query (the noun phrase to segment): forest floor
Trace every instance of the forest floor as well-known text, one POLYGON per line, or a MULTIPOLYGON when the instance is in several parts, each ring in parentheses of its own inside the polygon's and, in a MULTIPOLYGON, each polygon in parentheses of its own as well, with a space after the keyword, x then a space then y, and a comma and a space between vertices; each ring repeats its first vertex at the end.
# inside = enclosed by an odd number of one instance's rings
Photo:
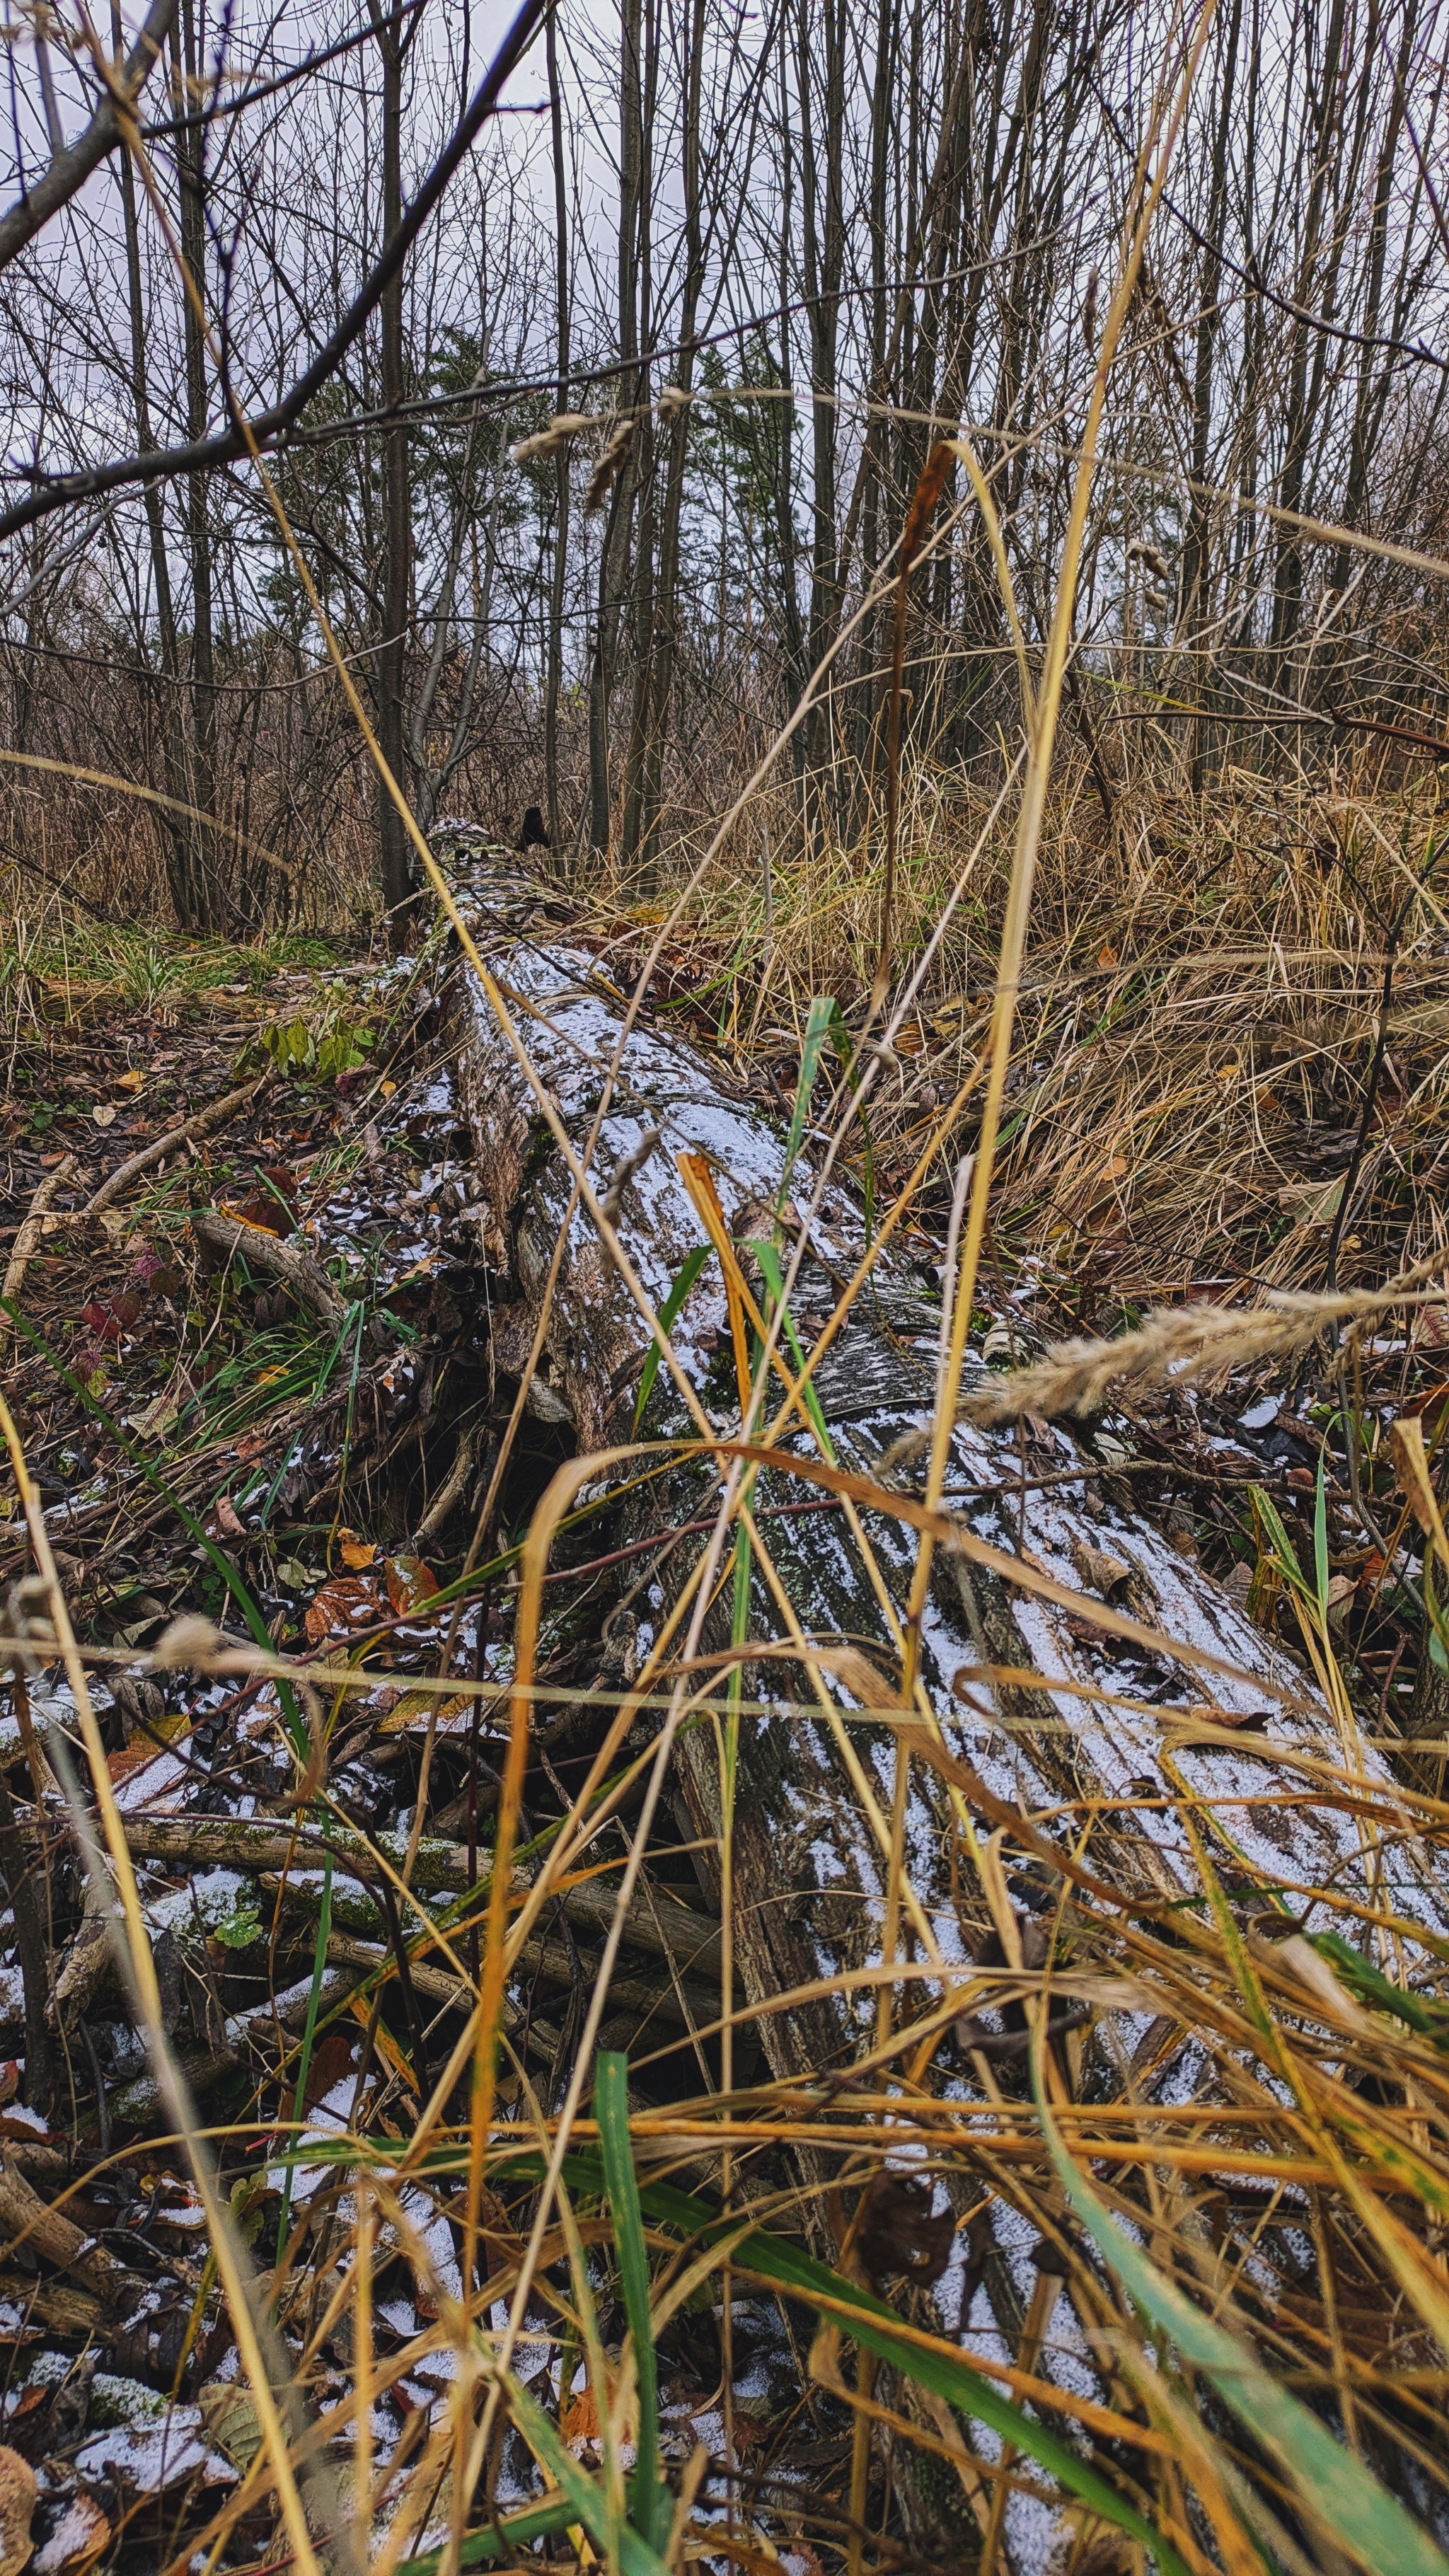
MULTIPOLYGON (((9 1060, 0 1231, 13 1306, 4 1386, 88 1669, 112 1783, 141 1880, 169 2036, 214 2132, 222 2179, 316 2423, 356 2387, 357 2348, 338 2306, 339 2202, 275 2157, 288 2121, 401 2136, 457 2038, 459 1985, 405 1933, 371 1849, 447 1903, 437 1921, 478 1975, 480 1870, 501 1788, 473 1697, 435 1707, 429 1677, 467 1681, 509 1629, 519 1547, 565 1438, 532 1419, 499 1491, 486 1567, 464 1570, 478 1501, 517 1387, 489 1350, 489 1287, 440 1002, 442 949, 389 966, 313 939, 257 951, 74 929, 70 947, 11 953, 3 991, 9 1060), (376 1685, 308 1708, 323 1733, 339 1880, 296 1818, 297 1751, 275 1688, 151 1662, 173 1622, 194 1615, 303 1669, 366 1661, 376 1685)), ((1444 940, 1414 958, 1406 1032, 1367 1097, 1375 956, 1324 912, 1321 884, 1301 855, 1276 893, 1279 973, 1224 1027, 1224 982, 1243 975, 1245 888, 1150 902, 1140 869, 1039 973, 976 1337, 1003 1363, 1070 1332, 1133 1322, 1151 1298, 1320 1282, 1335 1192, 1352 1162, 1358 1193, 1343 1264, 1360 1279, 1418 1255, 1444 1137, 1437 1102, 1444 940)), ((26 1844, 55 1996, 27 1999, 21 1904, 0 1932, 0 2040, 12 2055, 0 2117, 0 2392, 7 2441, 37 2472, 34 2576, 282 2559, 275 2495, 247 2489, 260 2444, 194 2179, 103 1946, 88 1942, 86 1890, 56 1783, 76 1713, 43 1626, 26 1641, 28 1549, 20 1494, 0 1486, 0 1571, 22 1684, 0 1724, 0 1860, 26 1844)), ((1430 1302, 1366 1340, 1350 1387, 1329 1351, 1190 1407, 1169 1393, 1136 1404, 1118 1464, 1134 1502, 1301 1658, 1302 1640, 1262 1496, 1308 1567, 1329 1515, 1321 1613, 1364 1742, 1391 1747, 1438 1707, 1412 1586, 1421 1569, 1388 1452, 1393 1423, 1415 1416, 1432 1451, 1449 1404, 1449 1313, 1430 1302)), ((847 2405, 804 2380, 787 2305, 692 2299, 659 2339, 667 2458, 703 2457, 703 2487, 810 2576, 867 2511, 874 2564, 914 2562, 890 2511, 885 2452, 862 2472, 847 2405)), ((450 2399, 435 2326, 466 2227, 457 2177, 408 2186, 377 2249, 371 2457, 402 2548, 429 2536, 428 2500, 408 2484, 450 2399)), ((744 979, 740 922, 682 923, 656 969, 648 1005, 662 1025, 721 1049, 771 1112, 789 1110, 822 938, 777 883, 787 931, 744 979)), ((518 2061, 499 2098, 553 2094, 599 1948, 623 1839, 534 1939, 508 2006, 518 2061)), ((943 965, 897 1042, 897 1079, 872 1138, 874 1189, 887 1196, 909 1164, 918 1122, 953 1090, 981 1012, 943 965)), ((637 1900, 616 1985, 612 2043, 634 2051, 680 2023, 679 1975, 637 1900)), ((615 1594, 584 1519, 545 1674, 562 1696, 588 1676, 615 1594)), ((535 1743, 522 1807, 529 1850, 547 1845, 596 1740, 576 1716, 535 1743)), ((667 1846, 650 1865, 650 1900, 692 1957, 719 1945, 703 1880, 667 1846)), ((594 909, 590 942, 626 990, 659 908, 594 909)), ((596 2463, 600 2428, 587 2387, 558 2418, 575 2456, 596 2463)), ((939 1257, 946 1191, 933 1186, 915 1218, 916 1248, 939 1257)), ((520 2222, 485 2195, 500 2267, 520 2222)))

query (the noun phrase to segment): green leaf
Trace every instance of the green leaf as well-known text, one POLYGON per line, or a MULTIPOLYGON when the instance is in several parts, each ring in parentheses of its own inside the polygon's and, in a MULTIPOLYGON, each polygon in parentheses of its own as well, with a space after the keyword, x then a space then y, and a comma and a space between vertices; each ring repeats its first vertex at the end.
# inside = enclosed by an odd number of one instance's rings
POLYGON ((627 2093, 628 2062, 624 2054, 600 2051, 596 2057, 595 2106, 606 2185, 620 2267, 621 2290, 635 2362, 639 2419, 636 2463, 628 2487, 630 2517, 652 2547, 666 2541, 673 2510, 669 2492, 660 2481, 657 2364, 652 2331, 648 2261, 629 2129, 627 2093))
MULTIPOLYGON (((699 1246, 687 1256, 658 1313, 660 1328, 667 1336, 699 1274, 710 1256, 712 1246, 699 1246)), ((634 1414, 634 1426, 637 1430, 663 1356, 656 1342, 646 1354, 634 1414)))
POLYGON ((1333 2436, 1322 2421, 1261 2367, 1246 2342, 1206 2316, 1151 2262, 1104 2205, 1066 2151, 1038 2081, 1037 2104, 1048 2148, 1064 2189, 1106 2263, 1151 2325, 1172 2339, 1188 2364, 1202 2373, 1296 2487, 1315 2523, 1375 2572, 1393 2570, 1395 2576, 1449 2576, 1449 2560, 1406 2511, 1333 2436))

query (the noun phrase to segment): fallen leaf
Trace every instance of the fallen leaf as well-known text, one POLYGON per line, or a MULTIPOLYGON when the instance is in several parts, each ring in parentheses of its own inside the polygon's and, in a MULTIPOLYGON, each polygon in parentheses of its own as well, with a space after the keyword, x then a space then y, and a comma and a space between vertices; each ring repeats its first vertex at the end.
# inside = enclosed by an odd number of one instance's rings
POLYGON ((437 1580, 429 1567, 415 1556, 403 1554, 386 1559, 386 1586, 389 1600, 395 1615, 409 1615, 439 1591, 437 1580))
POLYGON ((145 1734, 138 1734, 125 1747, 109 1753, 106 1757, 108 1774, 113 1783, 119 1785, 140 1769, 160 1758, 157 1747, 145 1734))
POLYGON ((354 1574, 330 1577, 319 1589, 305 1612, 304 1627, 308 1642, 316 1644, 331 1636, 341 1636, 378 1626, 383 1618, 382 1602, 376 1585, 354 1574))
POLYGON ((255 2405, 248 2388, 238 2382, 214 2381, 205 2384, 198 2393, 198 2404, 207 2436, 240 2473, 246 2474, 261 2447, 261 2431, 255 2405))
POLYGON ((141 1308, 140 1298, 133 1291, 125 1291, 108 1300, 92 1299, 82 1308, 80 1320, 102 1341, 118 1341, 139 1319, 141 1308))
POLYGON ((184 1395, 165 1390, 156 1396, 139 1416, 132 1417, 130 1428, 143 1436, 159 1436, 171 1427, 182 1409, 184 1395))
POLYGON ((94 1122, 98 1127, 107 1128, 114 1122, 118 1114, 117 1107, 113 1104, 95 1104, 91 1113, 94 1122))
POLYGON ((319 2102, 354 2070, 354 2049, 352 2039, 345 2033, 339 2030, 325 2033, 316 2043, 308 2072, 305 2100, 309 2109, 319 2102))
POLYGON ((38 2485, 34 2470, 13 2448, 0 2445, 0 2576, 17 2576, 31 2555, 31 2523, 38 2495, 38 2485))
POLYGON ((1117 1598, 1131 1585, 1134 1569, 1129 1563, 1079 1538, 1074 1538, 1070 1549, 1074 1566, 1083 1583, 1106 1600, 1117 1598))
POLYGON ((931 2215, 933 2185, 885 2170, 876 2174, 865 2194, 853 2247, 862 2270, 877 2284, 899 2274, 926 2286, 940 2278, 948 2260, 956 2222, 949 2207, 939 2216, 931 2215))
POLYGON ((147 1078, 144 1068, 134 1067, 117 1079, 116 1088, 132 1092, 141 1090, 147 1078))
POLYGON ((378 1553, 376 1545, 356 1538, 348 1538, 341 1543, 340 1552, 344 1565, 353 1570, 360 1570, 369 1566, 375 1561, 378 1553))
POLYGON ((1118 951, 1108 942, 1104 942, 1097 955, 1097 964, 1103 968, 1115 968, 1119 962, 1118 951))
POLYGON ((234 1539, 245 1538, 245 1528, 229 1499, 221 1495, 213 1505, 204 1525, 208 1536, 215 1538, 224 1537, 234 1539))
POLYGON ((1417 1521, 1437 1548, 1444 1563, 1449 1566, 1449 1541, 1432 1484, 1422 1425, 1416 1417, 1406 1416, 1395 1422, 1390 1431, 1390 1444, 1400 1484, 1417 1521))
POLYGON ((599 2422, 597 2406, 591 2386, 587 2385, 575 2395, 560 2412, 559 2430, 564 2442, 572 2447, 575 2443, 596 2441, 599 2437, 599 2422))
POLYGON ((98 2503, 84 2492, 77 2492, 33 2560, 32 2576, 83 2576, 111 2546, 113 2536, 111 2524, 98 2503))

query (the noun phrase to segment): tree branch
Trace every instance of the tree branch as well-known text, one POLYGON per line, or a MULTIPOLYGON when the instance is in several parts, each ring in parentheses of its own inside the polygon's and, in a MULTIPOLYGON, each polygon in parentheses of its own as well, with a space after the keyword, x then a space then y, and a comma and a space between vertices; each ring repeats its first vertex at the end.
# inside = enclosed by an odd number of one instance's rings
MULTIPOLYGON (((328 341, 280 401, 248 422, 238 418, 229 429, 176 448, 129 456, 107 466, 44 481, 44 487, 0 516, 0 539, 15 533, 60 506, 132 483, 143 483, 203 471, 273 445, 335 373, 363 329, 498 102, 499 95, 542 24, 552 0, 524 0, 496 56, 450 140, 386 243, 359 293, 328 341)), ((174 9, 175 0, 153 0, 153 12, 174 9)))
MULTIPOLYGON (((89 123, 73 144, 58 151, 34 189, 23 189, 21 196, 0 220, 0 270, 20 254, 54 213, 71 200, 121 138, 115 99, 108 91, 89 123)), ((177 0, 153 0, 143 27, 125 65, 120 84, 129 100, 136 101, 164 45, 177 11, 177 0)))

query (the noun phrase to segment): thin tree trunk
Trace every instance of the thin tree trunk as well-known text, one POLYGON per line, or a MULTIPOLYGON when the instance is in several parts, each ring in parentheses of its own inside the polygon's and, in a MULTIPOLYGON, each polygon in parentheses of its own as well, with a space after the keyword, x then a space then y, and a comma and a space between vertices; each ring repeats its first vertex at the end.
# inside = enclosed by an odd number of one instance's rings
MULTIPOLYGON (((195 473, 187 481, 186 529, 191 585, 192 628, 190 644, 191 714, 188 800, 202 817, 215 814, 217 745, 213 621, 213 554, 206 474, 195 473)), ((188 439, 198 441, 204 435, 207 419, 206 348, 202 315, 205 308, 204 128, 186 126, 177 137, 181 253, 188 280, 183 316, 188 439)), ((219 842, 203 821, 189 825, 188 928, 218 928, 226 921, 224 894, 218 870, 219 842)), ((196 97, 201 57, 194 0, 181 0, 182 81, 177 93, 184 101, 196 97)))
MULTIPOLYGON (((615 479, 600 559, 598 605, 590 683, 590 840, 595 856, 607 853, 612 832, 608 718, 618 652, 619 631, 628 585, 628 549, 637 479, 636 457, 632 449, 615 479)), ((620 90, 619 353, 627 367, 618 380, 637 403, 639 388, 626 369, 640 354, 639 264, 643 218, 642 0, 623 0, 621 15, 620 90)))
MULTIPOLYGON (((400 268, 383 294, 380 309, 383 402, 390 417, 383 433, 383 636, 377 664, 377 728, 380 748, 397 787, 407 795, 406 661, 412 603, 413 543, 407 423, 399 416, 406 393, 403 272, 400 268)), ((403 211, 401 156, 404 47, 401 7, 395 5, 386 18, 372 0, 372 20, 382 65, 382 235, 385 240, 400 221, 403 211)), ((382 887, 395 945, 405 945, 412 888, 411 845, 404 821, 386 784, 379 780, 378 819, 382 887)))
MULTIPOLYGON (((688 404, 681 404, 671 421, 659 549, 650 676, 650 708, 641 787, 640 854, 646 883, 657 867, 664 747, 673 693, 677 642, 680 547, 689 422, 688 404)), ((685 395, 692 389, 694 372, 693 342, 704 281, 704 256, 700 175, 700 127, 705 19, 704 0, 691 0, 681 158, 685 249, 685 271, 679 330, 682 351, 676 367, 676 384, 685 395)))
MULTIPOLYGON (((547 826, 552 849, 557 854, 562 847, 558 768, 558 716, 562 677, 564 604, 566 589, 570 487, 569 455, 565 447, 557 457, 556 525, 549 601, 545 704, 545 771, 547 826)), ((558 77, 556 19, 550 11, 545 33, 554 177, 558 367, 555 402, 559 413, 567 411, 570 376, 570 292, 568 258, 568 221, 561 97, 558 77)))

